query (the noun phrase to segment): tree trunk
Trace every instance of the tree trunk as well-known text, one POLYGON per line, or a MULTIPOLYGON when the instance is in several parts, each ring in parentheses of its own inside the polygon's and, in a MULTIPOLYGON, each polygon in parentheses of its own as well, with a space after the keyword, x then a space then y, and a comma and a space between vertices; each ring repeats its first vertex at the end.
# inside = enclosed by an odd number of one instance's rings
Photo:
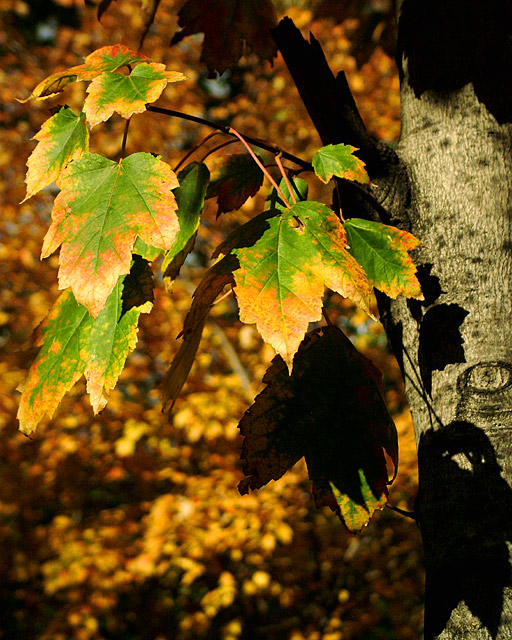
POLYGON ((512 233, 512 94, 503 74, 510 68, 509 9, 498 11, 498 5, 472 8, 471 3, 437 1, 429 4, 404 0, 399 23, 398 51, 401 68, 402 133, 397 153, 406 167, 409 182, 408 225, 425 246, 416 255, 425 296, 424 303, 400 301, 392 305, 393 332, 402 334, 402 362, 418 447, 420 483, 416 510, 425 548, 426 576, 425 638, 512 638, 512 605, 510 543, 512 539, 512 233))
MULTIPOLYGON (((424 302, 379 299, 382 318, 403 372, 417 440, 420 482, 416 513, 425 548, 426 576, 425 639, 512 639, 511 541, 512 537, 512 131, 510 2, 491 0, 485 5, 458 0, 404 0, 399 9, 398 61, 401 68, 402 132, 396 159, 382 151, 382 145, 362 139, 361 126, 352 113, 353 103, 344 90, 344 77, 329 76, 318 43, 298 39, 287 23, 280 23, 274 36, 324 143, 345 142, 360 148, 381 201, 393 223, 414 233, 425 245, 414 256, 425 298, 424 302), (335 112, 337 99, 344 122, 328 126, 333 116, 321 117, 322 103, 335 112)), ((359 205, 343 193, 343 204, 359 205)))

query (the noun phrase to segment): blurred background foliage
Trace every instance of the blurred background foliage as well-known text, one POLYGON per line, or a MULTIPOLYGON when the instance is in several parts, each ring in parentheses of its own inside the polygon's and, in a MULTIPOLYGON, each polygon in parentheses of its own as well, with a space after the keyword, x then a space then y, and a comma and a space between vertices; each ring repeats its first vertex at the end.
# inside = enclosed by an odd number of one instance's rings
MULTIPOLYGON (((0 174, 0 354, 0 639, 103 640, 274 639, 278 640, 415 639, 421 635, 423 581, 420 537, 414 522, 385 508, 358 537, 350 536, 330 510, 315 510, 302 461, 281 480, 250 496, 238 496, 240 440, 236 423, 261 387, 261 379, 273 356, 252 326, 240 326, 232 296, 214 307, 192 372, 169 425, 161 414, 159 384, 178 346, 177 337, 194 288, 209 262, 210 253, 232 226, 262 210, 264 195, 253 198, 240 211, 216 219, 214 202, 208 202, 195 250, 170 294, 158 283, 154 312, 142 318, 138 344, 103 414, 93 417, 82 382, 75 386, 55 415, 31 440, 18 433, 15 417, 19 395, 16 390, 33 358, 30 336, 57 297, 57 257, 39 262, 42 239, 49 222, 55 187, 23 203, 25 162, 35 143, 30 141, 57 101, 19 104, 48 73, 77 63, 94 49, 118 42, 136 48, 146 15, 141 0, 114 0, 98 24, 95 6, 76 0, 0 0, 0 174)), ((271 66, 247 55, 234 70, 212 81, 199 64, 201 36, 191 36, 170 49, 169 42, 177 28, 176 11, 182 2, 163 0, 143 48, 148 55, 187 75, 188 81, 171 86, 157 104, 231 124, 242 132, 272 141, 309 160, 320 143, 280 57, 271 66)), ((322 45, 333 71, 345 70, 366 125, 376 136, 392 144, 399 135, 399 80, 387 46, 370 46, 356 64, 364 24, 355 10, 382 11, 383 2, 351 2, 348 14, 329 15, 329 2, 281 2, 274 3, 282 16, 286 12, 306 34, 311 29, 322 45)), ((400 432, 400 469, 389 498, 393 505, 411 510, 417 485, 414 439, 396 362, 389 353, 382 329, 337 295, 326 296, 327 313, 383 371, 388 403, 400 432)), ((132 119, 127 152, 156 152, 172 165, 210 131, 192 123, 147 112, 132 119)), ((91 150, 113 157, 120 151, 124 120, 114 118, 93 130, 91 150)), ((83 82, 68 87, 64 101, 76 109, 84 98, 83 82)), ((376 42, 390 20, 385 13, 369 36, 376 42)), ((212 168, 215 156, 241 150, 232 145, 207 159, 212 168)), ((224 141, 220 135, 209 142, 210 149, 224 141)))

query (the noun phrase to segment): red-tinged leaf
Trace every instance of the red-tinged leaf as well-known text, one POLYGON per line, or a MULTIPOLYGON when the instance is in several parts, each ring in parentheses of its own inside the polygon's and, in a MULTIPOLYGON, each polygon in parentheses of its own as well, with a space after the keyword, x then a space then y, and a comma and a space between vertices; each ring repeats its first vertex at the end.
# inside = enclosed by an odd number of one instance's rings
POLYGON ((143 113, 146 109, 146 104, 154 102, 158 99, 168 83, 182 80, 186 77, 178 72, 166 71, 165 65, 157 63, 142 63, 135 67, 128 76, 113 72, 105 72, 95 78, 87 88, 88 96, 84 104, 84 111, 91 128, 110 118, 114 111, 126 119, 137 113, 143 113))
POLYGON ((186 36, 200 32, 205 33, 200 61, 205 62, 211 75, 215 70, 222 74, 226 69, 234 67, 244 52, 245 44, 261 58, 271 60, 278 53, 270 32, 277 22, 276 13, 271 0, 224 0, 220 3, 216 0, 187 0, 178 13, 179 19, 178 25, 183 29, 172 38, 171 45, 178 43, 186 36))
POLYGON ((101 411, 107 403, 110 390, 114 388, 129 353, 135 348, 137 341, 137 327, 140 314, 151 311, 153 298, 152 273, 148 263, 136 256, 129 275, 119 280, 107 301, 105 308, 94 321, 87 342, 86 352, 87 358, 85 373, 90 401, 95 413, 101 411))
POLYGON ((212 175, 206 198, 217 197, 218 206, 217 217, 223 213, 238 209, 251 197, 255 195, 261 187, 263 182, 263 173, 249 154, 233 154, 222 160, 218 164, 212 175))
POLYGON ((352 153, 358 149, 349 145, 340 144, 334 145, 323 146, 315 155, 312 161, 313 168, 316 174, 324 183, 328 183, 333 176, 334 176, 364 183, 369 183, 369 177, 364 167, 366 164, 352 153))
POLYGON ((143 53, 131 50, 122 43, 98 49, 85 58, 84 63, 52 74, 38 84, 28 99, 18 101, 24 103, 31 99, 46 99, 55 95, 60 92, 68 85, 76 81, 85 81, 92 80, 103 72, 114 71, 122 66, 149 61, 148 57, 143 53))
POLYGON ((423 298, 419 281, 416 276, 416 268, 408 252, 420 246, 421 242, 410 233, 391 226, 362 219, 352 218, 345 223, 347 238, 350 247, 349 251, 362 266, 371 284, 392 298, 402 295, 422 300, 423 298))
MULTIPOLYGON (((355 259, 348 253, 345 232, 341 223, 334 213, 323 204, 314 202, 299 202, 281 215, 268 218, 265 222, 269 227, 252 246, 234 249, 234 254, 239 258, 240 268, 234 272, 236 286, 235 291, 239 304, 241 322, 255 323, 264 340, 272 346, 283 358, 291 372, 294 355, 307 330, 309 323, 320 320, 324 285, 353 300, 370 315, 370 301, 372 289, 362 269, 355 259)), ((239 235, 243 243, 243 231, 239 235)))
POLYGON ((116 163, 96 154, 86 154, 70 164, 56 184, 61 190, 55 201, 52 213, 52 224, 43 242, 42 257, 47 257, 62 244, 60 255, 59 284, 61 289, 71 287, 78 302, 86 306, 93 317, 97 317, 120 276, 129 272, 133 246, 138 235, 148 245, 166 250, 172 246, 178 231, 175 197, 170 190, 178 186, 176 177, 169 166, 160 159, 145 153, 136 153, 116 163))
POLYGON ((166 286, 169 287, 170 283, 176 278, 187 256, 193 248, 202 210, 203 210, 205 197, 210 175, 208 168, 204 163, 192 162, 179 173, 178 178, 180 185, 174 192, 178 208, 177 212, 180 228, 174 244, 164 258, 161 268, 166 286))
POLYGON ((233 284, 232 271, 238 265, 235 256, 226 256, 209 269, 194 293, 192 305, 185 319, 182 333, 183 341, 167 373, 163 383, 163 393, 164 410, 169 416, 175 403, 185 382, 194 360, 208 314, 213 304, 226 285, 233 284))
POLYGON ((332 326, 317 330, 307 335, 296 356, 296 365, 290 377, 283 360, 277 355, 263 380, 267 386, 241 420, 239 427, 244 439, 242 450, 243 469, 246 477, 238 486, 241 493, 260 488, 272 480, 278 480, 300 457, 305 456, 317 506, 330 506, 353 533, 367 523, 374 511, 386 504, 388 479, 384 451, 390 456, 396 469, 398 462, 398 441, 395 427, 387 411, 380 392, 380 372, 351 343, 338 328, 332 326))
POLYGON ((85 308, 77 304, 71 292, 67 291, 60 296, 42 325, 38 342, 41 346, 39 353, 29 370, 27 378, 19 388, 22 393, 18 413, 21 431, 26 434, 32 433, 45 415, 51 418, 64 395, 71 388, 84 372, 86 365, 86 358, 84 347, 92 327, 92 319, 85 308))
POLYGON ((26 177, 27 191, 26 196, 23 202, 39 191, 55 181, 68 163, 78 158, 84 153, 88 151, 89 135, 83 114, 76 116, 72 109, 63 106, 60 111, 48 119, 34 137, 39 142, 27 161, 28 172, 26 177))

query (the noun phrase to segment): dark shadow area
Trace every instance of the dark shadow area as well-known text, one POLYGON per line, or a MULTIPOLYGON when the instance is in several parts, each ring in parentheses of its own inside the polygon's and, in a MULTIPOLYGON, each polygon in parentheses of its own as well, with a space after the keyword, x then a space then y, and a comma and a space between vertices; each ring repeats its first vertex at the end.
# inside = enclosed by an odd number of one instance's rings
POLYGON ((432 371, 437 370, 442 371, 449 364, 461 363, 466 362, 463 346, 463 339, 460 333, 459 328, 469 312, 455 304, 440 304, 426 311, 421 322, 419 333, 419 344, 418 359, 421 379, 427 393, 431 395, 432 385, 432 371))
POLYGON ((420 439, 418 454, 420 477, 416 510, 424 544, 426 561, 425 638, 434 638, 444 629, 453 610, 462 600, 489 631, 492 637, 496 638, 503 602, 503 589, 511 584, 511 568, 506 541, 512 541, 512 491, 500 475, 501 470, 491 443, 483 431, 470 422, 458 421, 437 430, 428 430, 420 439))
POLYGON ((484 5, 464 0, 434 0, 428 3, 409 0, 404 0, 400 19, 397 46, 397 57, 400 69, 403 55, 408 60, 409 82, 418 98, 426 91, 449 92, 458 90, 468 83, 472 83, 477 97, 500 124, 512 121, 512 109, 510 77, 508 71, 512 65, 512 42, 511 37, 512 3, 492 0, 484 5))
POLYGON ((439 278, 431 274, 433 265, 429 263, 418 265, 416 275, 420 284, 424 300, 407 299, 407 305, 412 316, 420 324, 424 309, 434 304, 441 294, 444 293, 441 287, 439 278))

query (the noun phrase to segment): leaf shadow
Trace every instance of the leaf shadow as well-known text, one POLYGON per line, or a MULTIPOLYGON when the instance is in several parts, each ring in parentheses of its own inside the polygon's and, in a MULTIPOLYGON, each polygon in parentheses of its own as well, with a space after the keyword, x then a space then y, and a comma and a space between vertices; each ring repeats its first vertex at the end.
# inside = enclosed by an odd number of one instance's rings
MULTIPOLYGON (((493 638, 497 637, 503 605, 504 589, 512 585, 512 574, 507 543, 512 541, 512 491, 500 474, 501 469, 490 441, 486 434, 472 423, 464 421, 456 421, 439 429, 431 429, 422 434, 417 451, 420 472, 418 497, 416 509, 424 543, 427 569, 425 607, 425 639, 434 638, 445 628, 452 613, 462 601, 487 629, 493 638)), ((468 630, 458 626, 455 634, 462 634, 468 630)), ((453 624, 464 624, 462 618, 453 624)))

